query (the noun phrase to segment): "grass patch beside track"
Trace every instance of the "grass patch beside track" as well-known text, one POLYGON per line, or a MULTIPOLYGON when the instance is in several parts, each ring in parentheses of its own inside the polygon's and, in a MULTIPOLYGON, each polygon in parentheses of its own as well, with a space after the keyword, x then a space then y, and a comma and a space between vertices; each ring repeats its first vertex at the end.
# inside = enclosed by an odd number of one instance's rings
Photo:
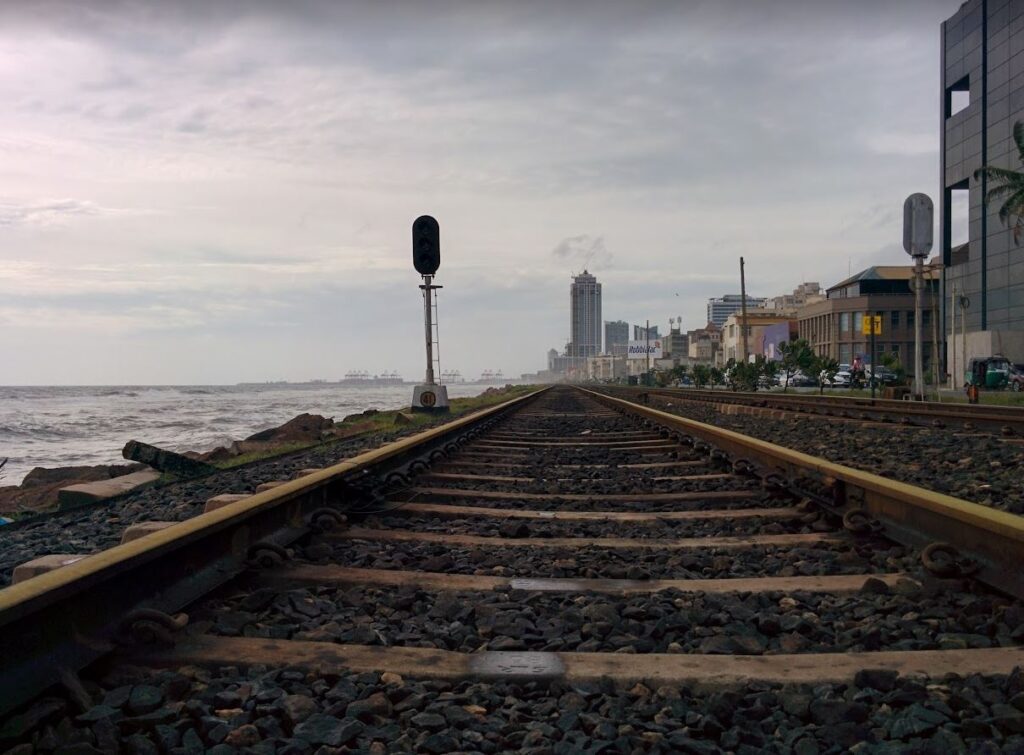
POLYGON ((474 397, 450 399, 450 412, 446 414, 415 413, 407 408, 379 411, 373 414, 354 415, 346 422, 339 423, 342 434, 320 443, 292 442, 270 449, 243 454, 215 464, 220 469, 227 469, 341 441, 377 435, 385 436, 399 431, 423 429, 441 424, 463 415, 518 397, 535 390, 537 386, 516 385, 509 388, 498 388, 474 397), (405 415, 402 421, 396 421, 400 414, 405 415))

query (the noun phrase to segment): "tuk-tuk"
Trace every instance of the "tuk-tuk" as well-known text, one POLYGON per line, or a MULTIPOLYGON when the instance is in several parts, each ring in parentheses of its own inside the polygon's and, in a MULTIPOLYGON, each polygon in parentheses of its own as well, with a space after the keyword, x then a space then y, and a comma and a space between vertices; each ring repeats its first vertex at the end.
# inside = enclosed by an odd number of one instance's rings
POLYGON ((971 386, 991 390, 1001 390, 1006 388, 1010 379, 1011 363, 1006 357, 998 356, 983 358, 971 358, 965 376, 965 388, 969 390, 971 386))

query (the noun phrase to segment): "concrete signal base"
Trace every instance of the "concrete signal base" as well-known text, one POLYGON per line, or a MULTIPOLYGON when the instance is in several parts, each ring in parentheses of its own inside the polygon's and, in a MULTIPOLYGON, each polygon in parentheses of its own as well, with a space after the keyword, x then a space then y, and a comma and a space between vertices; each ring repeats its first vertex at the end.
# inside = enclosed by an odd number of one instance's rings
POLYGON ((446 386, 422 384, 415 387, 411 408, 414 412, 441 413, 447 413, 450 409, 446 386))

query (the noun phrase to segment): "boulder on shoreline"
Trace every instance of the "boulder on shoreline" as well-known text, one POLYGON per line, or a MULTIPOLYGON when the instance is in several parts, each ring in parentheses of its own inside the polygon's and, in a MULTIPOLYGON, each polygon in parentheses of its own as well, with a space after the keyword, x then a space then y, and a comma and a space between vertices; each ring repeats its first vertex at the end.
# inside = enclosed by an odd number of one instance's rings
POLYGON ((280 426, 258 432, 245 439, 246 442, 266 442, 271 441, 276 443, 295 442, 318 442, 332 437, 335 424, 333 418, 326 418, 322 416, 303 413, 280 426))
POLYGON ((194 477, 212 473, 216 469, 208 464, 168 450, 135 440, 130 440, 121 451, 124 458, 143 463, 155 469, 182 477, 194 477))
POLYGON ((57 507, 59 489, 72 485, 112 479, 147 469, 146 465, 140 464, 77 466, 51 468, 36 467, 26 475, 20 486, 8 486, 0 487, 0 512, 43 511, 57 507))

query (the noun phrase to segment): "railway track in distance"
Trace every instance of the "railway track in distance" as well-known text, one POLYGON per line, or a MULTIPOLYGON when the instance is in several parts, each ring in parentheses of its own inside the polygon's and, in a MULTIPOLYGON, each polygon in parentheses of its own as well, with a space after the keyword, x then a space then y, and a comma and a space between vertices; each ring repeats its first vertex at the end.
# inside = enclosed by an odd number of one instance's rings
POLYGON ((603 394, 556 386, 282 484, 0 591, 0 684, 0 745, 29 752, 75 746, 81 751, 358 752, 831 752, 889 746, 936 752, 1024 745, 1024 620, 1020 518, 919 489, 603 394))
POLYGON ((607 390, 622 397, 647 395, 652 398, 726 406, 747 407, 755 411, 764 410, 827 417, 845 421, 856 421, 947 428, 963 432, 984 431, 1024 441, 1024 407, 983 405, 932 401, 920 402, 811 394, 785 394, 685 388, 620 388, 607 390))

